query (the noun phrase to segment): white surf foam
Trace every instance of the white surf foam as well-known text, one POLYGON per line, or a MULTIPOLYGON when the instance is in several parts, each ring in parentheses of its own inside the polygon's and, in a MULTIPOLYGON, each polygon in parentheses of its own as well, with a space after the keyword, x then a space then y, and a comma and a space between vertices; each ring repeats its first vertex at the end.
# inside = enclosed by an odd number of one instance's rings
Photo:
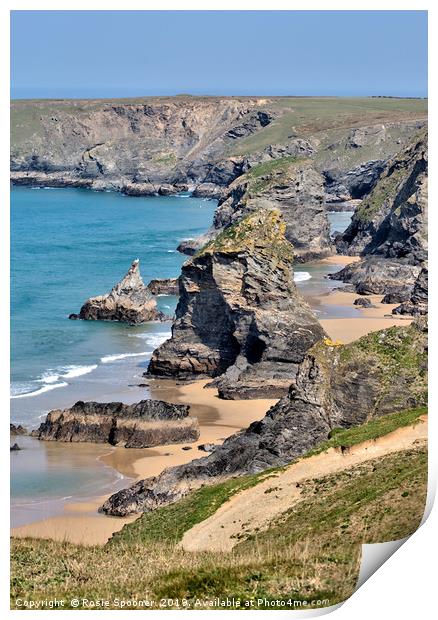
POLYGON ((134 334, 130 334, 129 337, 141 338, 143 340, 154 349, 156 348, 172 336, 170 330, 165 332, 154 332, 156 333, 147 332, 134 334))
POLYGON ((123 359, 133 357, 144 357, 150 355, 151 355, 152 351, 143 351, 145 352, 133 353, 128 353, 108 355, 101 358, 100 361, 105 364, 108 363, 114 362, 123 359))
POLYGON ((43 386, 35 391, 20 394, 12 395, 10 399, 24 398, 29 397, 33 397, 38 395, 52 390, 57 388, 64 387, 69 384, 65 382, 61 382, 59 383, 54 383, 43 386))
POLYGON ((84 366, 77 366, 73 365, 64 367, 62 371, 67 371, 60 374, 60 378, 69 379, 81 376, 87 374, 91 372, 97 368, 97 363, 92 365, 84 366))
POLYGON ((294 275, 294 281, 296 282, 300 282, 308 280, 312 277, 309 272, 295 272, 294 275))

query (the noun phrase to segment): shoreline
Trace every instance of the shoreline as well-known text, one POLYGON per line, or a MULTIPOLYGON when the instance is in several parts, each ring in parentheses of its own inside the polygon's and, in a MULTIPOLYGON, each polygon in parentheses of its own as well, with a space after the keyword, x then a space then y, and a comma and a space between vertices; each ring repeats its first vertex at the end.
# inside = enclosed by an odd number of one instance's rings
MULTIPOLYGON (((252 422, 261 419, 277 399, 243 400, 222 400, 218 398, 216 388, 204 388, 209 380, 201 380, 183 384, 171 379, 151 379, 148 386, 150 397, 180 404, 190 404, 191 414, 199 420, 200 438, 184 450, 187 444, 176 444, 140 449, 113 448, 97 458, 102 462, 133 481, 158 475, 166 468, 185 463, 209 454, 196 448, 202 443, 217 443, 246 427, 252 422)), ((98 508, 110 494, 93 497, 86 501, 66 503, 62 514, 11 529, 12 536, 23 537, 48 538, 79 544, 92 545, 104 544, 112 534, 140 516, 135 514, 125 518, 111 517, 96 512, 98 508)), ((370 332, 396 325, 408 325, 413 318, 402 318, 391 315, 391 310, 399 304, 381 304, 382 295, 367 296, 373 304, 373 308, 354 307, 353 302, 357 294, 334 290, 305 298, 314 310, 326 306, 348 307, 358 312, 356 318, 320 318, 321 323, 330 338, 344 343, 350 342, 370 332)), ((334 255, 317 262, 323 264, 344 266, 361 258, 352 256, 334 255)))

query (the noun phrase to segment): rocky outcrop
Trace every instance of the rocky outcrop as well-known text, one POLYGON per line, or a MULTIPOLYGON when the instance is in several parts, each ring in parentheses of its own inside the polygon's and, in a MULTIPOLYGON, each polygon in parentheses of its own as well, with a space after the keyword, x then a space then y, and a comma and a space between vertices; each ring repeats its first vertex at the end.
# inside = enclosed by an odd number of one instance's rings
POLYGON ((207 242, 247 215, 263 208, 268 209, 276 208, 280 210, 286 225, 286 237, 294 246, 295 260, 301 262, 327 256, 334 251, 330 238, 330 228, 324 204, 323 178, 313 167, 310 161, 296 156, 288 156, 277 159, 270 159, 251 168, 228 187, 228 193, 220 200, 215 214, 212 228, 197 239, 184 241, 179 245, 178 250, 188 254, 193 254, 207 242))
POLYGON ((325 180, 326 202, 342 203, 351 200, 360 199, 367 195, 373 189, 380 177, 384 169, 384 160, 372 160, 345 171, 336 168, 324 170, 323 175, 325 180))
POLYGON ((419 265, 427 258, 427 133, 421 133, 411 144, 395 157, 389 160, 377 184, 355 213, 349 226, 342 237, 348 254, 355 255, 374 255, 394 259, 403 259, 412 264, 419 265))
POLYGON ((27 429, 26 428, 19 424, 10 423, 10 435, 12 436, 27 435, 28 433, 27 429))
POLYGON ((346 265, 343 269, 338 272, 328 275, 329 279, 340 280, 353 286, 355 292, 364 295, 374 294, 391 295, 408 299, 411 291, 419 274, 421 268, 403 261, 394 259, 388 259, 377 256, 372 256, 364 260, 346 265))
POLYGON ((426 315, 428 312, 428 267, 427 263, 422 269, 416 280, 410 297, 399 306, 393 309, 393 314, 405 314, 414 316, 419 315, 426 315))
POLYGON ((339 346, 327 339, 317 343, 308 353, 300 366, 296 379, 288 394, 269 410, 263 419, 250 425, 246 430, 230 437, 209 456, 166 470, 159 476, 141 481, 111 496, 100 509, 107 514, 122 515, 151 510, 179 499, 191 489, 238 475, 258 472, 285 464, 304 454, 326 439, 332 430, 339 427, 348 428, 389 413, 424 405, 427 399, 427 335, 424 320, 405 327, 394 327, 367 335, 355 342, 339 346))
POLYGON ((168 444, 196 441, 199 437, 198 419, 189 417, 189 405, 177 405, 157 400, 143 400, 130 406, 119 402, 102 403, 78 401, 71 409, 51 411, 37 430, 31 433, 39 439, 49 441, 107 443, 114 445, 122 445, 128 448, 142 448, 168 444))
POLYGON ((149 282, 147 286, 148 289, 152 295, 179 295, 179 286, 177 278, 168 278, 166 279, 154 279, 149 282))
POLYGON ((166 318, 156 307, 156 302, 148 288, 144 284, 140 274, 139 260, 136 259, 122 280, 116 284, 108 294, 93 297, 87 300, 81 308, 79 314, 70 314, 69 319, 96 320, 117 321, 135 324, 151 321, 162 320, 166 318))
POLYGON ((427 133, 423 132, 406 148, 387 163, 379 180, 372 191, 363 201, 352 217, 352 222, 343 235, 337 237, 338 252, 352 254, 358 254, 364 257, 362 261, 348 266, 330 277, 354 284, 358 293, 385 293, 385 302, 392 303, 408 300, 423 262, 427 259, 427 133))
POLYGON ((226 229, 183 265, 180 280, 180 296, 171 338, 154 351, 148 370, 149 374, 187 379, 197 377, 216 377, 220 395, 225 398, 252 398, 280 396, 287 391, 308 348, 325 335, 311 309, 298 293, 293 280, 293 248, 285 237, 286 226, 277 210, 262 209, 247 216, 226 229))

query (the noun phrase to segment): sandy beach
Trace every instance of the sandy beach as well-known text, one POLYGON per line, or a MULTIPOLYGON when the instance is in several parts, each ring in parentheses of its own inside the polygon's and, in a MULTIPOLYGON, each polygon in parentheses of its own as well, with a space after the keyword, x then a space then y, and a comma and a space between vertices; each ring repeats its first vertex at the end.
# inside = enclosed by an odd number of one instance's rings
MULTIPOLYGON (((225 438, 246 427, 252 422, 262 418, 266 412, 277 401, 268 399, 239 401, 226 401, 218 398, 216 389, 204 387, 209 381, 197 381, 187 384, 180 384, 172 380, 149 380, 149 388, 152 398, 191 405, 191 414, 199 419, 200 437, 195 444, 175 444, 145 449, 112 448, 99 459, 132 480, 141 479, 157 475, 167 467, 182 464, 207 455, 197 447, 204 443, 219 443, 225 438)), ((95 497, 87 502, 66 504, 64 514, 12 529, 12 536, 24 537, 50 538, 88 545, 104 544, 113 533, 119 530, 127 523, 135 520, 136 516, 125 518, 116 518, 100 515, 97 510, 107 496, 95 497)), ((358 294, 337 290, 307 299, 314 309, 329 305, 347 307, 357 310, 357 317, 321 319, 321 323, 331 339, 348 343, 370 332, 396 325, 408 325, 411 320, 393 316, 391 312, 395 305, 381 303, 382 295, 367 296, 373 304, 373 308, 362 308, 352 305, 358 294)), ((356 257, 336 255, 323 260, 326 264, 343 266, 360 259, 356 257)))

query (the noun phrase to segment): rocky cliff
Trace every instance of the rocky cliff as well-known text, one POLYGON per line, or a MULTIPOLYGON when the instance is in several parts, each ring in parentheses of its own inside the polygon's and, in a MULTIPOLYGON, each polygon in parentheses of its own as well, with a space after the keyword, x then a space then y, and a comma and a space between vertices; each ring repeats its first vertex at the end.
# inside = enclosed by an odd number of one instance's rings
POLYGON ((411 293, 408 299, 403 301, 400 306, 393 309, 392 314, 405 314, 414 316, 417 315, 426 315, 428 312, 428 267, 426 263, 421 270, 415 282, 411 293))
POLYGON ((415 281, 427 256, 427 133, 423 132, 395 157, 388 161, 380 178, 372 191, 364 200, 353 216, 351 224, 337 242, 339 251, 353 255, 360 255, 365 258, 361 261, 349 266, 331 277, 352 283, 356 286, 357 292, 393 293, 398 291, 400 302, 408 299, 415 281))
POLYGON ((104 512, 115 515, 125 515, 133 512, 148 511, 177 500, 191 489, 229 477, 256 472, 283 465, 302 455, 326 439, 332 430, 358 425, 373 418, 404 409, 425 405, 427 398, 427 328, 424 319, 405 327, 394 327, 367 335, 348 345, 338 345, 327 339, 314 344, 300 365, 295 381, 288 394, 269 410, 263 419, 250 425, 246 430, 230 437, 210 455, 183 465, 167 469, 157 477, 144 480, 111 496, 100 509, 104 512))
POLYGON ((189 416, 189 406, 171 404, 163 401, 151 400, 144 400, 132 405, 127 405, 119 402, 101 403, 80 401, 68 409, 51 411, 37 430, 31 433, 39 439, 49 441, 107 443, 114 445, 122 445, 128 448, 142 448, 174 443, 193 442, 199 438, 199 429, 197 419, 189 416))
POLYGON ((267 110, 267 102, 256 98, 168 97, 138 100, 13 102, 11 111, 12 127, 11 171, 13 181, 22 184, 44 184, 87 185, 97 189, 112 188, 134 195, 146 195, 177 192, 181 183, 208 182, 226 184, 240 173, 240 159, 226 156, 234 143, 266 126, 272 121, 274 112, 267 110))
POLYGON ((180 296, 171 338, 154 351, 148 370, 149 374, 187 379, 197 377, 217 377, 220 395, 225 398, 251 398, 280 396, 287 391, 308 348, 324 336, 324 332, 310 308, 298 293, 293 280, 293 248, 285 237, 286 226, 278 210, 261 209, 245 217, 222 232, 183 265, 180 280, 180 296))
POLYGON ((135 259, 124 278, 113 287, 109 293, 90 298, 81 307, 79 314, 70 314, 69 319, 96 320, 117 321, 135 324, 151 321, 162 320, 166 318, 156 307, 156 302, 150 290, 144 284, 140 272, 139 260, 135 259))
POLYGON ((316 98, 198 97, 178 96, 128 99, 101 100, 13 101, 11 105, 11 179, 17 184, 60 187, 67 186, 119 190, 131 196, 175 193, 193 187, 198 195, 220 198, 221 190, 252 165, 291 155, 314 157, 316 170, 331 177, 327 187, 332 199, 363 196, 372 188, 380 164, 373 164, 390 158, 426 120, 427 102, 419 100, 316 98))
MULTIPOLYGON (((293 244, 295 260, 300 262, 324 257, 334 252, 330 237, 330 228, 324 204, 324 195, 323 178, 314 168, 311 161, 295 155, 289 155, 275 159, 271 158, 251 166, 248 171, 231 184, 226 193, 220 200, 214 216, 213 226, 207 233, 196 240, 182 242, 178 249, 188 254, 192 254, 209 240, 245 216, 261 208, 271 209, 276 208, 280 210, 286 225, 286 238, 293 244)), ((304 150, 297 147, 296 151, 300 153, 304 150)))

